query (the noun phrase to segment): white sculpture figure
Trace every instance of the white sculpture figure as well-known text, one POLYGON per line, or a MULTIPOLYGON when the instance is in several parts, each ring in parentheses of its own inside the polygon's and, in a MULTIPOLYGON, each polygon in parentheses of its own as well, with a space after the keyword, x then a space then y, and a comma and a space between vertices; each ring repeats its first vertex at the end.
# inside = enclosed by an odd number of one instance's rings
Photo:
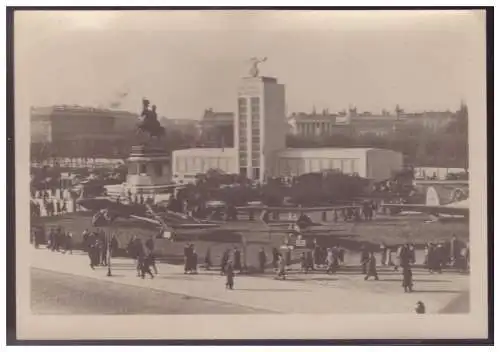
POLYGON ((253 57, 249 60, 252 62, 252 66, 249 72, 252 77, 258 77, 259 75, 259 70, 258 65, 266 61, 267 61, 267 57, 261 58, 253 57))

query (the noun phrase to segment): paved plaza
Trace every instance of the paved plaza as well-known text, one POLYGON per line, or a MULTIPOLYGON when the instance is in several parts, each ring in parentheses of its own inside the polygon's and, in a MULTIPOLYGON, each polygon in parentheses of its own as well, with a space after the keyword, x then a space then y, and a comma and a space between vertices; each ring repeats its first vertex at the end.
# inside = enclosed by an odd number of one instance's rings
MULTIPOLYGON (((133 260, 128 258, 112 258, 112 277, 107 276, 107 267, 98 267, 95 271, 90 269, 87 254, 75 251, 72 255, 48 251, 44 248, 38 249, 33 248, 31 254, 31 267, 65 274, 75 275, 89 279, 96 279, 103 283, 127 285, 194 298, 223 303, 264 312, 275 313, 407 313, 414 314, 415 303, 420 300, 426 304, 427 313, 450 312, 449 306, 457 306, 456 302, 463 302, 469 290, 469 276, 453 272, 445 272, 441 274, 430 274, 423 268, 414 268, 414 293, 404 293, 401 283, 402 274, 391 267, 379 267, 379 281, 365 281, 358 265, 349 263, 336 274, 327 275, 324 271, 306 274, 300 273, 297 265, 293 265, 285 281, 275 279, 272 270, 263 275, 236 275, 235 280, 235 291, 225 290, 225 277, 221 276, 217 270, 209 271, 200 270, 198 275, 185 275, 181 266, 162 263, 157 264, 160 274, 153 279, 142 279, 137 277, 133 260)), ((455 313, 460 313, 462 308, 456 308, 455 313)))

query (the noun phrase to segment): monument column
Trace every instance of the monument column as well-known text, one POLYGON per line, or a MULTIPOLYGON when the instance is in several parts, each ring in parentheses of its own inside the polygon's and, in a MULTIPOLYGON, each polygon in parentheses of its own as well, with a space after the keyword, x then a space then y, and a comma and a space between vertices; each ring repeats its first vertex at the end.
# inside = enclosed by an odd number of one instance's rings
POLYGON ((143 137, 138 140, 136 145, 132 146, 129 158, 127 159, 128 169, 126 188, 133 193, 152 194, 158 193, 166 190, 172 185, 170 167, 171 158, 169 154, 165 152, 159 143, 157 143, 164 134, 164 129, 159 123, 156 117, 156 106, 153 105, 151 111, 149 108, 149 101, 143 98, 143 109, 141 117, 141 121, 138 126, 138 134, 146 134, 146 138, 143 137))

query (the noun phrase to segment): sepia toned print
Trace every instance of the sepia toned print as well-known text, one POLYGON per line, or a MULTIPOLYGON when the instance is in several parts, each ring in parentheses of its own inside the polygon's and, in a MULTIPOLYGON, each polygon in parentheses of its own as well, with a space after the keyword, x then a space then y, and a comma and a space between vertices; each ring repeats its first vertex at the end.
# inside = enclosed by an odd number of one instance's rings
POLYGON ((17 247, 18 261, 18 329, 24 338, 406 338, 483 337, 486 332, 486 209, 484 205, 486 164, 484 78, 484 17, 481 11, 109 11, 25 12, 15 14, 16 106, 17 159, 16 175, 27 182, 17 182, 18 208, 17 247), (29 197, 30 223, 24 219, 29 197), (381 318, 393 331, 382 330, 381 318))

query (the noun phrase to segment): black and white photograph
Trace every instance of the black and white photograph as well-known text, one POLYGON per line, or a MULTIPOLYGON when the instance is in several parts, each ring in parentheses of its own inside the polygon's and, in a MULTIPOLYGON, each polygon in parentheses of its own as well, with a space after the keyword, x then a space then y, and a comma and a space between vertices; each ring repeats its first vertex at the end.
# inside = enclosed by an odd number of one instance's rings
POLYGON ((27 339, 73 339, 112 338, 130 339, 219 338, 485 338, 487 333, 486 134, 486 12, 481 10, 317 10, 112 10, 16 11, 14 15, 14 56, 16 159, 16 235, 18 333, 27 339))

